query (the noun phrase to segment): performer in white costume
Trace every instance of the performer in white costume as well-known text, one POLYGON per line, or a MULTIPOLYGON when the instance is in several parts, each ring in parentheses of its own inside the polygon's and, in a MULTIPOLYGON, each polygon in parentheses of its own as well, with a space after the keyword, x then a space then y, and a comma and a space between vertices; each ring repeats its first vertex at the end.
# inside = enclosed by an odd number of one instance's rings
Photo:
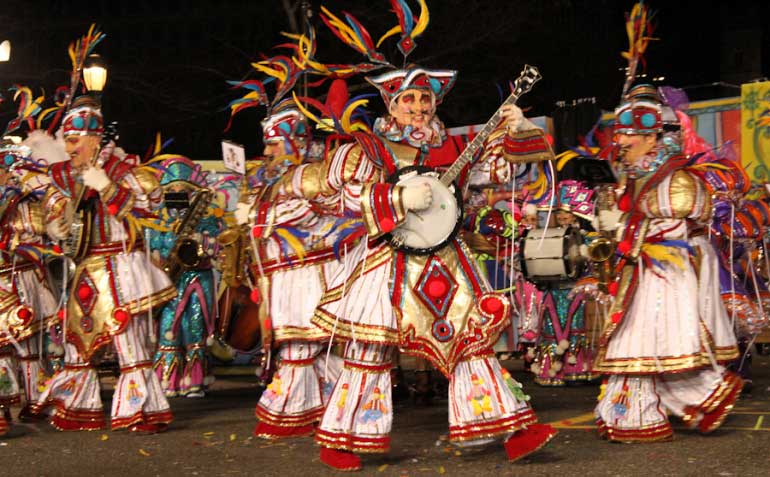
POLYGON ((91 210, 89 244, 85 257, 77 261, 63 319, 65 338, 65 368, 56 374, 36 405, 37 412, 51 406, 51 424, 62 430, 90 430, 103 428, 105 424, 97 372, 90 360, 96 349, 113 342, 119 360, 121 374, 115 387, 111 416, 111 429, 127 428, 137 432, 156 432, 164 430, 171 421, 172 416, 158 378, 152 369, 154 344, 150 312, 175 296, 175 288, 163 271, 153 265, 143 244, 142 229, 146 217, 160 205, 161 189, 152 171, 142 169, 136 156, 119 156, 111 153, 113 147, 107 146, 99 152, 100 141, 104 130, 99 104, 92 98, 82 97, 75 101, 63 120, 65 147, 72 160, 55 164, 49 170, 51 185, 44 198, 45 218, 48 234, 53 240, 66 240, 69 236, 77 198, 82 188, 86 187, 81 203, 91 210), (96 164, 91 161, 99 154, 96 164))
POLYGON ((330 334, 310 322, 323 292, 327 276, 339 266, 331 245, 337 233, 347 222, 336 223, 334 219, 319 215, 309 200, 286 194, 293 184, 280 182, 281 178, 289 179, 299 163, 306 161, 310 145, 310 136, 308 122, 291 100, 285 100, 274 107, 270 116, 262 123, 265 161, 249 178, 248 194, 241 198, 235 215, 239 224, 249 224, 255 240, 253 250, 258 252, 251 269, 261 295, 260 318, 262 322, 269 320, 270 325, 262 327, 265 347, 277 347, 278 367, 255 409, 258 422, 254 431, 255 436, 270 439, 311 435, 321 417, 341 367, 340 359, 335 355, 325 353, 330 334))
POLYGON ((35 169, 30 160, 31 150, 26 146, 4 141, 0 146, 0 436, 7 430, 11 405, 20 403, 22 391, 25 398, 25 405, 18 416, 22 419, 30 418, 30 405, 36 401, 47 377, 41 354, 42 335, 55 316, 56 302, 46 283, 44 266, 37 253, 45 249, 43 238, 45 231, 39 197, 42 190, 31 189, 32 185, 41 181, 23 180, 31 175, 45 174, 35 169))
POLYGON ((617 279, 608 288, 614 299, 600 344, 593 371, 608 375, 595 412, 601 434, 611 440, 626 442, 668 440, 674 434, 667 414, 681 417, 688 426, 707 434, 717 428, 729 413, 742 387, 741 379, 721 366, 737 357, 736 340, 721 298, 716 254, 705 233, 705 226, 711 215, 711 198, 702 177, 706 169, 691 167, 693 158, 683 156, 678 136, 662 132, 661 101, 655 88, 641 84, 631 89, 615 112, 615 139, 619 152, 620 187, 618 191, 618 210, 599 211, 599 225, 604 230, 617 230, 617 279))

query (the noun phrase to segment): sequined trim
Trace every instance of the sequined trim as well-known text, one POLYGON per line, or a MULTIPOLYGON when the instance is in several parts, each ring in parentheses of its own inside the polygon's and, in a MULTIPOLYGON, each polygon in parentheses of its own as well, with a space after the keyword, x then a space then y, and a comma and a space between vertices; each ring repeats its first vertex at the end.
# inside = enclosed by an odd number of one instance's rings
POLYGON ((464 425, 454 426, 450 426, 449 433, 449 440, 453 442, 473 440, 495 437, 500 435, 514 432, 531 424, 537 423, 537 417, 532 409, 528 408, 513 415, 491 421, 487 421, 482 423, 469 423, 464 425))
POLYGON ((316 431, 315 441, 320 445, 328 448, 345 450, 358 453, 385 453, 389 451, 390 447, 390 436, 374 437, 365 437, 344 433, 329 432, 319 428, 316 431))
MULTIPOLYGON (((322 406, 297 414, 280 414, 274 413, 259 404, 255 408, 255 416, 261 421, 276 427, 290 428, 306 426, 320 421, 324 413, 325 408, 322 406)), ((281 436, 268 435, 263 436, 273 438, 281 436)))

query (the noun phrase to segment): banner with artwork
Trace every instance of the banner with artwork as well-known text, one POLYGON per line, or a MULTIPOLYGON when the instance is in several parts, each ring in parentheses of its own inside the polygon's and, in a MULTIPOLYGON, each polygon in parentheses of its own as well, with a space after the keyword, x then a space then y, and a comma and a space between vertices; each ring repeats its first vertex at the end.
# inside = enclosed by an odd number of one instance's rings
POLYGON ((741 160, 742 164, 749 174, 753 182, 766 183, 770 182, 770 82, 743 84, 741 90, 741 131, 742 149, 741 160))

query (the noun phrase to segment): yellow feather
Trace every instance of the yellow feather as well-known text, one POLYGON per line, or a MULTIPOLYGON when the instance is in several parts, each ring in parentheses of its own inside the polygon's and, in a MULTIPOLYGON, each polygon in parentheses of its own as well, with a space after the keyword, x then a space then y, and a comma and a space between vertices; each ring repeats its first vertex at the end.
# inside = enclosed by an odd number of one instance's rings
POLYGON ((383 41, 391 36, 395 35, 402 32, 400 25, 397 25, 383 35, 378 41, 376 45, 377 49, 379 47, 383 41))
POLYGON ((568 162, 579 155, 575 152, 570 150, 562 153, 556 156, 557 161, 557 165, 556 167, 558 171, 561 171, 564 166, 568 162))
POLYGON ((651 258, 659 262, 667 262, 681 269, 684 269, 684 259, 680 253, 677 253, 676 248, 658 244, 642 244, 642 251, 651 258))
POLYGON ((343 112, 342 117, 340 121, 343 127, 343 130, 348 131, 350 130, 350 120, 353 113, 357 107, 361 106, 365 106, 369 103, 367 99, 360 99, 350 104, 343 112))
POLYGON ((321 6, 322 12, 329 17, 329 23, 338 29, 340 33, 347 39, 347 43, 356 45, 359 51, 366 51, 366 47, 360 41, 352 29, 347 24, 342 21, 323 6, 321 6))
POLYGON ((429 22, 429 13, 426 1, 424 0, 419 0, 420 8, 421 8, 420 15, 418 19, 412 32, 412 38, 416 37, 422 33, 426 28, 429 22))
POLYGON ((321 123, 320 119, 319 119, 306 108, 299 99, 296 93, 292 92, 293 100, 294 98, 295 103, 300 110, 306 117, 319 124, 321 123))
POLYGON ((302 243, 293 235, 285 229, 278 228, 276 231, 276 234, 285 239, 289 245, 296 254, 300 260, 304 259, 306 255, 305 249, 302 243))

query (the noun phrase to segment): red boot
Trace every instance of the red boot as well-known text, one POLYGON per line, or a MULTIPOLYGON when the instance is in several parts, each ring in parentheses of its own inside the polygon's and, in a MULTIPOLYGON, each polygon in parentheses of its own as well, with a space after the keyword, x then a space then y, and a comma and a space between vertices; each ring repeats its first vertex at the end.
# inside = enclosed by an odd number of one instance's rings
POLYGON ((340 471, 356 471, 362 468, 360 458, 352 452, 343 450, 334 449, 322 446, 320 452, 320 460, 328 466, 340 471))
POLYGON ((164 432, 168 428, 168 424, 162 423, 139 423, 129 427, 129 431, 134 433, 141 434, 154 434, 164 432))
POLYGON ((546 424, 533 424, 524 429, 518 431, 504 442, 504 447, 509 460, 512 462, 520 459, 538 450, 547 444, 558 432, 558 431, 551 426, 546 424))
POLYGON ((4 435, 8 432, 9 428, 8 422, 7 422, 5 418, 1 413, 0 416, 0 436, 4 435))
POLYGON ((303 437, 313 435, 315 428, 313 424, 303 425, 305 426, 286 427, 276 426, 259 420, 253 432, 253 436, 268 439, 303 437))
POLYGON ((705 414, 698 424, 698 429, 704 434, 709 433, 717 429, 722 423, 732 409, 743 388, 743 379, 732 373, 727 373, 725 379, 729 381, 731 388, 714 410, 705 414))

